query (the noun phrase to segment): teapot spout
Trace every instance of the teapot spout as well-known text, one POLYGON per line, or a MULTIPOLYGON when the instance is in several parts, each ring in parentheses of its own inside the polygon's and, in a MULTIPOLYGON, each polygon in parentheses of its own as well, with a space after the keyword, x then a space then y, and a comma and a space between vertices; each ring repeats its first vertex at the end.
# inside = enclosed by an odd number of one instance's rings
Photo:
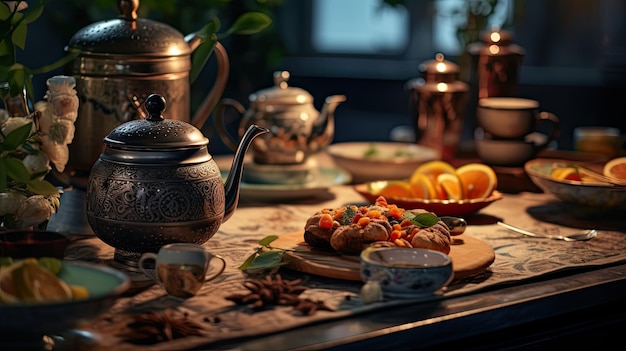
POLYGON ((244 160, 246 152, 254 139, 258 136, 270 132, 267 128, 252 124, 245 132, 234 156, 233 162, 224 186, 225 188, 225 210, 223 222, 231 217, 237 206, 240 195, 240 187, 243 171, 244 160))
POLYGON ((326 98, 318 119, 314 125, 309 144, 310 152, 318 152, 330 144, 334 137, 335 128, 334 113, 338 105, 346 100, 346 95, 334 95, 326 98))

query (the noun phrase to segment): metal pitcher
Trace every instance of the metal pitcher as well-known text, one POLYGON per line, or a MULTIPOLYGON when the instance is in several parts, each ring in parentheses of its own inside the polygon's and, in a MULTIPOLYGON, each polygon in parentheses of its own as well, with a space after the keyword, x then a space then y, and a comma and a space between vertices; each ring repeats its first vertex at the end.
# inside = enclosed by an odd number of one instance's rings
POLYGON ((228 79, 229 66, 228 57, 222 45, 218 42, 214 49, 218 65, 217 76, 211 90, 193 117, 190 119, 190 89, 191 53, 201 44, 201 39, 192 34, 185 36, 169 25, 138 17, 139 0, 117 0, 120 17, 94 23, 78 31, 70 40, 66 50, 78 50, 79 54, 69 68, 69 74, 76 78, 76 88, 80 101, 75 137, 70 149, 68 168, 76 172, 88 172, 104 150, 102 140, 114 128, 127 121, 146 118, 146 113, 140 108, 149 94, 156 93, 167 99, 170 115, 201 129, 223 92, 228 79))

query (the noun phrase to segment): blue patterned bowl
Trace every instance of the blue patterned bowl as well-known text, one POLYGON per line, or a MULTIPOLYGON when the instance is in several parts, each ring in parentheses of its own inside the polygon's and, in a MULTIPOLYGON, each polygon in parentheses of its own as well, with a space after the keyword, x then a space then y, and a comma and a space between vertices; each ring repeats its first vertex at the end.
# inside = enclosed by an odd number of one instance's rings
POLYGON ((454 276, 451 258, 444 253, 432 250, 416 248, 382 247, 373 248, 364 249, 360 256, 360 269, 361 277, 364 282, 378 282, 386 298, 417 298, 431 296, 439 292, 452 281, 454 276))

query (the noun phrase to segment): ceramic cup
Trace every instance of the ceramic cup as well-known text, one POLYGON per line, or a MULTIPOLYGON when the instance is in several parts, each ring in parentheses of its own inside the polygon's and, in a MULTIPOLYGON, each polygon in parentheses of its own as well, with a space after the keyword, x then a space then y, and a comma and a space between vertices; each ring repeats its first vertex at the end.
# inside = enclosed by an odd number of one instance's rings
POLYGON ((515 139, 522 140, 531 133, 539 131, 537 127, 548 128, 545 134, 549 136, 550 141, 557 139, 560 131, 560 122, 557 116, 551 112, 540 111, 538 101, 529 99, 510 97, 489 97, 480 99, 479 98, 476 117, 478 124, 484 131, 496 139, 515 139))
POLYGON ((539 152, 547 148, 549 143, 547 135, 539 133, 532 133, 526 136, 521 140, 516 139, 512 140, 494 139, 487 135, 479 128, 475 132, 475 145, 477 154, 482 161, 486 164, 494 166, 517 167, 522 166, 528 161, 535 158, 539 152))
POLYGON ((622 149, 625 139, 624 135, 622 135, 619 129, 611 127, 576 127, 573 132, 574 148, 577 151, 602 154, 608 157, 615 157, 622 149))
POLYGON ((164 246, 160 248, 157 254, 153 253, 144 253, 138 262, 140 270, 145 274, 153 279, 166 290, 169 295, 181 298, 188 298, 196 295, 204 283, 213 279, 220 275, 224 270, 226 266, 226 262, 221 256, 210 253, 202 245, 187 243, 172 243, 164 246), (154 269, 147 268, 146 260, 154 260, 154 269))

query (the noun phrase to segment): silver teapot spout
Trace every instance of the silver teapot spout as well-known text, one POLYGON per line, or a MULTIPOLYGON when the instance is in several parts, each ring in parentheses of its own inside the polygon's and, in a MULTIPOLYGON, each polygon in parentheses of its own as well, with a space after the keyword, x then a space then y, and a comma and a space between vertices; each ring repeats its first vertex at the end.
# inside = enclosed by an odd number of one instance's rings
POLYGON ((314 125, 308 145, 311 153, 319 152, 331 143, 334 137, 335 129, 334 114, 338 105, 346 100, 346 95, 334 95, 326 98, 318 119, 314 125))

